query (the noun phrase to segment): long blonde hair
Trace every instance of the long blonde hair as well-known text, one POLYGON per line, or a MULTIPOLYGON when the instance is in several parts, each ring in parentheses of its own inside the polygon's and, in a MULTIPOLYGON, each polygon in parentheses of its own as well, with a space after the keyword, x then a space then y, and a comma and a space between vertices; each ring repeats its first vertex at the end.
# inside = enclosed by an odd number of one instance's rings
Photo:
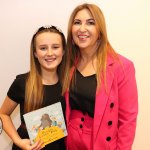
MULTIPOLYGON (((41 69, 40 64, 38 60, 35 56, 34 54, 36 50, 36 37, 40 34, 44 32, 50 32, 55 33, 60 35, 62 40, 63 50, 66 51, 66 42, 64 34, 59 29, 54 26, 50 26, 46 27, 40 27, 37 31, 33 36, 31 41, 30 52, 30 71, 27 78, 26 82, 25 91, 25 107, 24 111, 27 112, 31 112, 29 111, 35 110, 41 107, 41 106, 43 102, 43 95, 44 91, 42 81, 41 73, 41 69)), ((65 60, 62 60, 61 64, 58 67, 58 72, 59 80, 62 81, 63 75, 63 71, 61 70, 64 70, 65 60)))
MULTIPOLYGON (((69 88, 70 82, 70 73, 72 66, 75 66, 75 70, 76 68, 76 61, 77 59, 80 55, 80 51, 77 45, 75 43, 74 45, 72 34, 72 26, 76 15, 79 11, 84 9, 88 9, 95 21, 96 27, 99 34, 100 39, 97 41, 99 42, 96 54, 97 58, 97 64, 96 73, 97 83, 98 87, 100 87, 102 78, 106 83, 106 65, 108 52, 114 56, 118 56, 117 55, 109 43, 107 35, 105 20, 104 16, 102 12, 99 7, 94 4, 92 4, 84 3, 84 4, 77 6, 73 11, 70 17, 68 25, 67 45, 67 51, 66 53, 67 61, 65 70, 66 74, 64 81, 63 88, 63 94, 69 88)), ((72 81, 74 80, 74 71, 72 81)))

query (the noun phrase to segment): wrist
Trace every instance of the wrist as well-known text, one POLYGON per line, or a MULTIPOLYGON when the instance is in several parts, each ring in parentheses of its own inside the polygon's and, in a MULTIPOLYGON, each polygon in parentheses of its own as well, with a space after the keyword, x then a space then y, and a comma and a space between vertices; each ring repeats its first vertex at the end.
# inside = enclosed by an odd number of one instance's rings
POLYGON ((13 143, 18 146, 21 144, 22 139, 19 137, 17 137, 13 139, 13 143))

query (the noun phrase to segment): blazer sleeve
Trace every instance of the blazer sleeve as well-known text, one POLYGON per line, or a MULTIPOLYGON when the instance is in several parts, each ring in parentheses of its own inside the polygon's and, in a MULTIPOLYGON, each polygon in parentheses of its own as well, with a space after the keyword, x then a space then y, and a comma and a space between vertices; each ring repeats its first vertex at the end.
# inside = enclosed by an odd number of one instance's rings
POLYGON ((132 62, 127 62, 126 64, 122 66, 122 71, 118 72, 118 91, 119 105, 118 112, 119 110, 118 119, 118 133, 117 150, 131 150, 131 149, 135 135, 136 125, 137 116, 138 112, 138 98, 136 81, 135 76, 135 70, 134 66, 132 62))

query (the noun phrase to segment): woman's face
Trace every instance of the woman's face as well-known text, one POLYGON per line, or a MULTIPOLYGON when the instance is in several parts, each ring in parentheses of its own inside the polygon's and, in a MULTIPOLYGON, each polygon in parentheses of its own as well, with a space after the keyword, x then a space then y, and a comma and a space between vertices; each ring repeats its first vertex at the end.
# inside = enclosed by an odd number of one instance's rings
POLYGON ((61 63, 63 55, 63 48, 61 36, 59 34, 50 32, 45 32, 38 35, 37 34, 36 41, 36 49, 35 56, 38 60, 41 66, 41 70, 44 71, 44 70, 51 71, 57 71, 57 68, 60 63, 61 63))
POLYGON ((94 49, 94 51, 97 47, 97 41, 99 37, 99 34, 96 28, 95 21, 88 9, 82 9, 84 10, 80 10, 76 15, 73 22, 72 31, 72 36, 75 43, 80 49, 81 50, 90 50, 94 49))

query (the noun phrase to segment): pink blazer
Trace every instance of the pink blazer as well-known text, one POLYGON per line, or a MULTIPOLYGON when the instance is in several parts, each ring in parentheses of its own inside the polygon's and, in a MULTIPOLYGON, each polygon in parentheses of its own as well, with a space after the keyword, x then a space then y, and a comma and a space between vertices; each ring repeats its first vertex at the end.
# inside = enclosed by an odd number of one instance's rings
MULTIPOLYGON (((110 57, 108 58, 106 71, 107 93, 102 83, 100 90, 98 88, 96 94, 95 111, 94 116, 93 137, 92 136, 93 150, 130 150, 134 139, 136 126, 136 122, 138 110, 138 99, 136 82, 135 75, 135 71, 133 63, 129 60, 123 56, 119 55, 120 61, 115 60, 110 57)), ((69 91, 65 92, 66 104, 66 120, 68 126, 70 113, 69 98, 69 91)))

